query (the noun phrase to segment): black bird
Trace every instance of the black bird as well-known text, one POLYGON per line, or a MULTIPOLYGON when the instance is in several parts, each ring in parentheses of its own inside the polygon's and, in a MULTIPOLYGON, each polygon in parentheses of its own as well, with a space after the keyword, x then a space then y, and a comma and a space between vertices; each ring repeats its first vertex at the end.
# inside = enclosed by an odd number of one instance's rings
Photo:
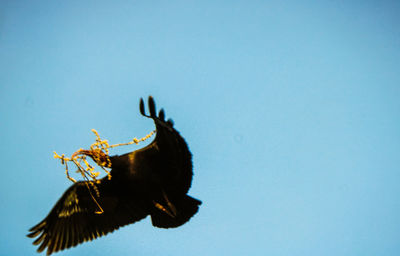
POLYGON ((180 226, 187 222, 199 209, 200 201, 187 195, 192 179, 192 156, 185 141, 173 127, 173 120, 164 121, 165 115, 163 109, 156 115, 154 99, 150 96, 148 100, 150 115, 146 115, 142 98, 140 102, 140 111, 143 116, 153 119, 156 127, 156 136, 153 142, 144 148, 122 155, 110 156, 111 178, 103 177, 97 185, 98 195, 90 191, 87 181, 81 181, 73 184, 62 196, 45 219, 29 230, 28 237, 33 238, 39 236, 32 244, 40 246, 37 251, 41 252, 47 248, 47 255, 66 249, 107 234, 125 225, 131 224, 150 215, 153 226, 160 228, 172 228, 180 226), (104 211, 99 215, 99 204, 104 211))

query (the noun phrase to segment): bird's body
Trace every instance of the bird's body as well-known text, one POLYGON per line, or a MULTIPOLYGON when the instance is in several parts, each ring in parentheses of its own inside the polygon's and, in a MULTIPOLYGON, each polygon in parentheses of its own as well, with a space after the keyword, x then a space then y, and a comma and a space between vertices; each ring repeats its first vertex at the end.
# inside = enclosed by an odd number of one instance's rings
POLYGON ((95 187, 87 181, 78 182, 71 186, 59 200, 46 218, 31 229, 28 237, 34 237, 39 236, 34 242, 40 252, 47 248, 47 255, 59 251, 106 234, 122 226, 136 222, 150 215, 154 226, 162 228, 177 227, 185 223, 196 213, 201 202, 187 195, 193 177, 191 154, 185 141, 174 128, 171 120, 165 121, 163 109, 156 117, 154 100, 149 96, 149 103, 150 115, 145 114, 143 101, 140 102, 140 110, 143 115, 154 120, 156 127, 156 137, 153 142, 144 148, 122 155, 109 157, 111 165, 111 179, 104 177, 95 187), (100 214, 99 207, 103 210, 100 214))

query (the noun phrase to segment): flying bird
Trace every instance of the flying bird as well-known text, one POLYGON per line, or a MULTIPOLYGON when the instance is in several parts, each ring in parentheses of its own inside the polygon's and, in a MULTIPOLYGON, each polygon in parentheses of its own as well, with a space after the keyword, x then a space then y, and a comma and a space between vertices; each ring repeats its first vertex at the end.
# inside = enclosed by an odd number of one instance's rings
MULTIPOLYGON (((107 234, 121 227, 138 221, 150 215, 153 226, 160 228, 174 228, 183 225, 198 211, 201 201, 187 195, 192 181, 192 156, 187 144, 184 139, 174 127, 171 119, 166 121, 164 110, 160 110, 157 117, 155 103, 151 95, 148 99, 149 115, 146 114, 143 99, 140 100, 140 111, 143 116, 153 119, 156 129, 156 137, 149 145, 141 149, 121 155, 109 156, 107 166, 111 168, 110 175, 98 180, 96 187, 97 194, 92 192, 90 181, 80 181, 73 184, 62 196, 55 205, 46 218, 29 230, 28 237, 37 239, 32 243, 39 246, 37 251, 41 252, 47 248, 47 255, 66 249, 107 234), (99 213, 99 205, 102 211, 99 213)), ((91 151, 84 151, 89 156, 98 164, 103 160, 98 157, 94 157, 91 151)))

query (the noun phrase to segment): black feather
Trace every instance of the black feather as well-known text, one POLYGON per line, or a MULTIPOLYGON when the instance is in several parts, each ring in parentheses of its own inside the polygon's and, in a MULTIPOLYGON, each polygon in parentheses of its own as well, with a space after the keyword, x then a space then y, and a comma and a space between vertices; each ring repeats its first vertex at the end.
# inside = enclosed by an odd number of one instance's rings
POLYGON ((161 121, 164 121, 165 117, 165 114, 163 109, 162 108, 159 112, 159 115, 158 116, 161 121))
POLYGON ((167 124, 172 128, 174 124, 173 120, 172 119, 168 119, 167 124))
POLYGON ((150 97, 149 95, 148 102, 150 114, 151 117, 156 117, 156 108, 154 100, 151 95, 150 97))
POLYGON ((144 102, 142 98, 141 97, 139 106, 140 112, 143 116, 146 116, 145 111, 144 102))

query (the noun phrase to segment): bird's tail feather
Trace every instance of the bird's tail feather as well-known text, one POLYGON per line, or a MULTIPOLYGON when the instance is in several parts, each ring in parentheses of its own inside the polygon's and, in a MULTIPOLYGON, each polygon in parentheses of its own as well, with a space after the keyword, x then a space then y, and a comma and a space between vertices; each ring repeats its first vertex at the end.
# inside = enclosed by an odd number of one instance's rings
POLYGON ((157 209, 151 213, 151 217, 153 226, 161 228, 172 228, 180 226, 187 222, 193 215, 197 213, 201 201, 198 200, 187 195, 186 195, 181 199, 172 201, 172 203, 176 209, 176 215, 174 216, 169 215, 164 212, 157 209))

